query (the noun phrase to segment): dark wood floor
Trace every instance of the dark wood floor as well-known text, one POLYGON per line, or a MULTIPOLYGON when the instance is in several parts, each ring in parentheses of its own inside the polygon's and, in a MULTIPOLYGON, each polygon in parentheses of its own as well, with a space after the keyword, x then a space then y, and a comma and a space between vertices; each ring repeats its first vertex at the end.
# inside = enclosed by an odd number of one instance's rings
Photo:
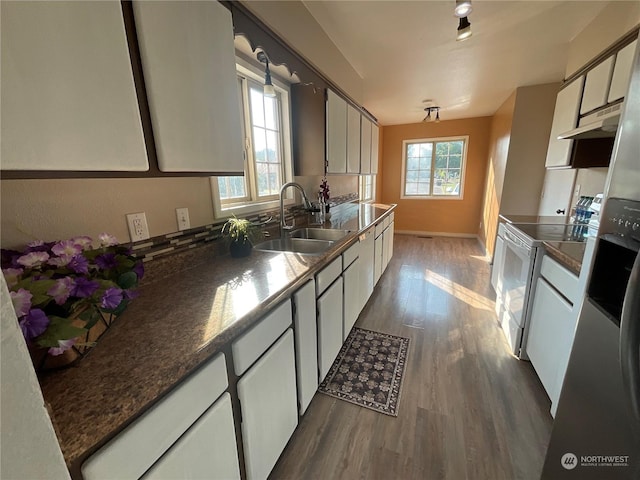
POLYGON ((493 310, 494 296, 489 280, 489 266, 477 241, 473 239, 437 238, 428 239, 396 234, 394 256, 355 326, 408 337, 411 341, 397 419, 318 393, 271 475, 272 479, 460 479, 487 480, 539 479, 551 428, 550 404, 530 364, 511 355, 493 310))

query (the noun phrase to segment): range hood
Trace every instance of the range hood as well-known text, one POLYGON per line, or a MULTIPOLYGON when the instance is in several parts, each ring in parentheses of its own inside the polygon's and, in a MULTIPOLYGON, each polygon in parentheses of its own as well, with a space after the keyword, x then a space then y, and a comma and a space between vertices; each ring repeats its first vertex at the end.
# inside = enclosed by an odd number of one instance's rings
POLYGON ((576 128, 563 133, 558 136, 558 139, 576 139, 611 138, 615 137, 622 109, 623 103, 619 103, 599 111, 591 115, 584 117, 579 121, 581 125, 576 128))

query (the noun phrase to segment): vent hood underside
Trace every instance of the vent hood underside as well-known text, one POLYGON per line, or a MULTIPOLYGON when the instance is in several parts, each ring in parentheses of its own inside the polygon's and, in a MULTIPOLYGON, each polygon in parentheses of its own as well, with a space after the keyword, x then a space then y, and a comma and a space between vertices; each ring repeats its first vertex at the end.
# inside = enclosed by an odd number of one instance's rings
POLYGON ((613 106, 600 111, 595 114, 585 117, 581 120, 588 122, 588 123, 558 135, 558 139, 583 139, 606 138, 611 138, 615 137, 620 117, 620 113, 622 109, 622 104, 617 104, 613 106))

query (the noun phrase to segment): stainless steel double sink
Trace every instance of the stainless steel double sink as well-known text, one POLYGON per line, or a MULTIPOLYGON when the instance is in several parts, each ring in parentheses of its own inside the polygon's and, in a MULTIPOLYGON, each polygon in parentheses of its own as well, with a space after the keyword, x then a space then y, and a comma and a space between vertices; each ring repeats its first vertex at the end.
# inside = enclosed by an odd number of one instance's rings
POLYGON ((351 232, 349 230, 314 228, 300 228, 281 238, 265 241, 254 246, 255 249, 261 251, 270 251, 289 252, 308 255, 320 255, 332 247, 335 243, 343 238, 351 232))

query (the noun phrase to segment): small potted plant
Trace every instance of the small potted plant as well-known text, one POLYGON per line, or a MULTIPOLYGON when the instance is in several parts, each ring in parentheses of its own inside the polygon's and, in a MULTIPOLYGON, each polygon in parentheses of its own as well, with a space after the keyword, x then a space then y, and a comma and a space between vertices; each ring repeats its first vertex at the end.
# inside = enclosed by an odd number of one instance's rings
POLYGON ((234 216, 225 223, 222 229, 222 234, 228 236, 229 240, 229 247, 231 256, 235 258, 244 257, 250 255, 253 245, 253 240, 255 240, 257 236, 257 231, 256 226, 246 219, 239 219, 234 216))

